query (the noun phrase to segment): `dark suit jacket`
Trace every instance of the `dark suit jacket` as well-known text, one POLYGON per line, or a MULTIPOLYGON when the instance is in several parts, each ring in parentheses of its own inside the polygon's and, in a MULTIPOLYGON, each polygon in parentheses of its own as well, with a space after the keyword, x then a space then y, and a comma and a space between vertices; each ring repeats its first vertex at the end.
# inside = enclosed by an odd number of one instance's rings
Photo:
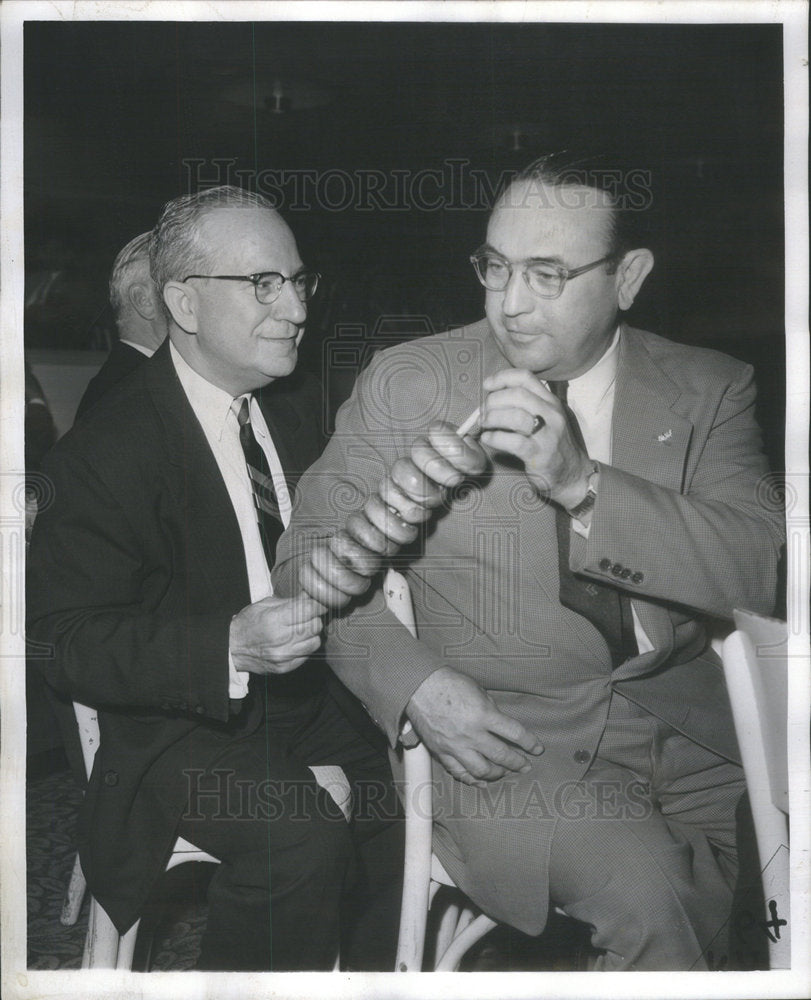
POLYGON ((108 390, 134 371, 147 360, 147 356, 131 346, 117 341, 113 346, 107 358, 100 369, 90 380, 78 405, 75 420, 80 417, 105 394, 108 390))
MULTIPOLYGON (((256 713, 228 711, 228 642, 230 618, 251 601, 241 534, 223 479, 174 370, 167 343, 120 386, 110 391, 52 450, 44 470, 53 480, 53 502, 37 515, 28 558, 28 634, 53 648, 53 660, 43 671, 72 698, 98 707, 101 739, 81 817, 80 850, 83 868, 92 891, 121 931, 133 922, 173 846, 176 827, 196 768, 202 767, 223 747, 259 723, 256 713)), ((322 449, 320 390, 313 379, 293 377, 275 382, 260 394, 261 405, 291 487, 322 449)))
MULTIPOLYGON (((416 641, 386 611, 379 591, 331 627, 326 649, 333 668, 366 704, 394 747, 410 696, 430 673, 446 664, 473 677, 503 709, 537 734, 546 748, 527 775, 509 774, 483 791, 454 781, 437 765, 435 846, 450 875, 489 913, 533 934, 544 927, 548 895, 547 858, 556 816, 556 796, 583 776, 600 741, 613 687, 703 745, 735 760, 738 751, 720 663, 707 646, 705 617, 730 618, 734 607, 772 613, 783 517, 761 488, 766 466, 754 417, 754 389, 750 367, 716 352, 683 346, 626 326, 621 340, 612 429, 612 465, 603 465, 588 541, 571 532, 570 567, 588 577, 612 582, 626 591, 654 648, 613 669, 606 643, 591 622, 560 605, 555 512, 535 494, 519 465, 494 457, 491 473, 451 494, 446 510, 436 512, 419 543, 397 558, 411 586, 419 635, 416 641)), ((378 354, 339 413, 329 446, 305 477, 292 526, 299 552, 303 535, 326 536, 375 489, 396 457, 407 455, 414 437, 437 418, 460 424, 481 401, 482 377, 508 366, 484 321, 469 327, 402 345, 378 354)), ((280 541, 274 578, 279 593, 296 584, 291 530, 280 541)))

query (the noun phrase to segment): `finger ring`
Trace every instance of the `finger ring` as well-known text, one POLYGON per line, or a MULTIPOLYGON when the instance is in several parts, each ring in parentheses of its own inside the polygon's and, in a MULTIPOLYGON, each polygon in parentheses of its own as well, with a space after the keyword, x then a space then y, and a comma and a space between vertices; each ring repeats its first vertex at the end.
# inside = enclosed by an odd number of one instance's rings
POLYGON ((530 434, 533 435, 537 433, 545 424, 544 418, 539 414, 534 414, 532 426, 530 434))

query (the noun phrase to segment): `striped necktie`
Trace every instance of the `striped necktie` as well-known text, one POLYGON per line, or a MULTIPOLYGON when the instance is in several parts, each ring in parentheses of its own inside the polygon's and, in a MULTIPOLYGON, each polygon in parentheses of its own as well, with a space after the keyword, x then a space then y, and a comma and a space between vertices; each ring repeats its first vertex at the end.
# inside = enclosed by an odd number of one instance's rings
POLYGON ((284 529, 270 468, 264 451, 256 439, 250 420, 250 397, 243 397, 237 414, 240 441, 244 454, 251 483, 258 524, 263 547, 269 568, 274 567, 276 544, 284 529))
MULTIPOLYGON (((558 544, 560 589, 559 598, 562 605, 588 619, 600 632, 608 645, 612 659, 612 666, 616 667, 638 653, 634 630, 630 599, 625 593, 605 583, 576 576, 569 567, 570 516, 560 507, 556 505, 556 524, 558 544)), ((573 433, 581 447, 585 450, 581 429, 575 415, 567 404, 568 381, 548 381, 548 388, 561 402, 573 433)))

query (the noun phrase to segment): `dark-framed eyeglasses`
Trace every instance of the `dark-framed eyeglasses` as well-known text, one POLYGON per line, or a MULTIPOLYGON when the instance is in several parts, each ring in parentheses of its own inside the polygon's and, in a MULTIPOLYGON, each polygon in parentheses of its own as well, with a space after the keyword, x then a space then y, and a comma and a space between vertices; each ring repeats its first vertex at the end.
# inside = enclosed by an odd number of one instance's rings
POLYGON ((321 276, 318 272, 310 269, 303 269, 290 277, 274 271, 263 272, 246 275, 214 275, 194 274, 186 276, 183 281, 189 280, 193 278, 201 279, 222 280, 248 282, 252 283, 257 301, 263 304, 270 304, 280 296, 285 282, 291 282, 296 293, 302 302, 307 302, 314 296, 321 276))
POLYGON ((481 247, 470 258, 480 282, 487 290, 500 291, 506 289, 515 268, 520 268, 526 284, 533 293, 541 298, 554 299, 561 295, 567 281, 606 263, 618 260, 623 255, 615 252, 583 266, 571 269, 547 260, 533 258, 513 264, 489 248, 481 247))

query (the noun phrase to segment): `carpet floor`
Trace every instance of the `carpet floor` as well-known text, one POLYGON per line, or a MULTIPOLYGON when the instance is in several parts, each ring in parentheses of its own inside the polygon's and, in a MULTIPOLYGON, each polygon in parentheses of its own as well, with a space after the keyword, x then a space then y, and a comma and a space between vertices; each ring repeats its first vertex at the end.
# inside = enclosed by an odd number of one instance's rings
MULTIPOLYGON (((28 968, 44 970, 80 969, 88 919, 89 897, 85 897, 76 924, 63 927, 59 919, 75 857, 76 820, 82 796, 69 770, 65 769, 29 781, 27 800, 27 844, 28 968)), ((191 863, 174 869, 166 875, 143 920, 134 966, 142 969, 149 960, 152 969, 182 971, 193 967, 199 954, 199 944, 206 918, 205 885, 213 866, 191 863), (151 955, 147 956, 147 944, 151 945, 151 955)))

